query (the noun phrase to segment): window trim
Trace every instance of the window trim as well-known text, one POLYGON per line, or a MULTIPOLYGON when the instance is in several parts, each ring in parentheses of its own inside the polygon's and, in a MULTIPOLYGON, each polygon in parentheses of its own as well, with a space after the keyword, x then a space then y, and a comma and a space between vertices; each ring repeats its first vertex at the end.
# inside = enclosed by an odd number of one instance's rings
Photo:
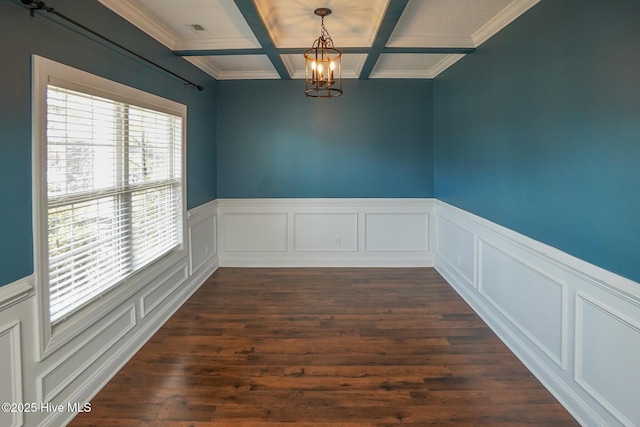
POLYGON ((187 257, 186 168, 186 143, 187 107, 177 102, 154 95, 51 60, 37 55, 32 55, 32 168, 34 267, 37 293, 39 341, 39 360, 42 360, 68 342, 82 333, 140 291, 162 273, 187 257), (47 221, 48 205, 46 181, 47 177, 47 130, 46 126, 47 108, 47 87, 48 83, 63 84, 67 88, 175 115, 182 117, 182 142, 181 159, 182 179, 181 186, 182 198, 180 204, 182 242, 180 246, 162 257, 70 316, 54 328, 50 320, 48 272, 48 226, 47 221))

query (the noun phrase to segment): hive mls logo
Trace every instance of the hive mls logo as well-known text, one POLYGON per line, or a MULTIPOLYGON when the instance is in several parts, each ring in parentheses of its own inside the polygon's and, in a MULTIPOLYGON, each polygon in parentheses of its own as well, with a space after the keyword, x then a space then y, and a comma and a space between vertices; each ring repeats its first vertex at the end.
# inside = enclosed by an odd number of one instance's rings
POLYGON ((67 408, 68 412, 74 412, 78 413, 87 412, 91 412, 91 403, 86 403, 82 404, 77 402, 73 403, 67 403, 68 407, 67 408))

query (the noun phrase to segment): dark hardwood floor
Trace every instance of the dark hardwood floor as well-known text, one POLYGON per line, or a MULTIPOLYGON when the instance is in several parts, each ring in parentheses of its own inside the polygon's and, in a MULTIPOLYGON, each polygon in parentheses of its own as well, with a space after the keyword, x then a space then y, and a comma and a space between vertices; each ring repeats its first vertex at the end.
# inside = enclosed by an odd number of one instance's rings
POLYGON ((434 269, 365 269, 347 268, 325 269, 244 269, 220 268, 91 402, 93 411, 76 416, 71 426, 271 426, 285 423, 296 426, 570 426, 578 425, 434 269))

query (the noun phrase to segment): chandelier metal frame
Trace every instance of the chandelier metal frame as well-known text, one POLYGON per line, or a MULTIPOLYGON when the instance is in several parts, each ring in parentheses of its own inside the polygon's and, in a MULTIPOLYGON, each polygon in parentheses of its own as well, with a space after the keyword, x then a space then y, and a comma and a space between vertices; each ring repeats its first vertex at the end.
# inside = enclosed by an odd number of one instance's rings
POLYGON ((314 10, 314 14, 321 17, 321 32, 319 38, 314 41, 312 47, 304 52, 305 62, 305 94, 307 97, 322 98, 331 98, 343 95, 341 72, 341 61, 342 53, 334 47, 333 41, 329 33, 324 24, 324 18, 331 14, 331 9, 325 8, 319 8, 314 10))

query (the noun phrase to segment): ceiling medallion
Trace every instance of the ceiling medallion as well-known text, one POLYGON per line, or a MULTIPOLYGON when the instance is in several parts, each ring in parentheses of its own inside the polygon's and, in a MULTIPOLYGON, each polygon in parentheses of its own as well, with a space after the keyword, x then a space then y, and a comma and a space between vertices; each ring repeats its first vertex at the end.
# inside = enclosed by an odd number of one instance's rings
POLYGON ((314 11, 314 14, 321 17, 321 30, 320 37, 313 42, 312 48, 304 52, 305 62, 305 93, 307 97, 322 98, 330 98, 339 96, 343 94, 341 74, 341 59, 342 53, 334 47, 333 41, 324 24, 324 18, 331 14, 331 9, 325 8, 319 8, 314 11))

